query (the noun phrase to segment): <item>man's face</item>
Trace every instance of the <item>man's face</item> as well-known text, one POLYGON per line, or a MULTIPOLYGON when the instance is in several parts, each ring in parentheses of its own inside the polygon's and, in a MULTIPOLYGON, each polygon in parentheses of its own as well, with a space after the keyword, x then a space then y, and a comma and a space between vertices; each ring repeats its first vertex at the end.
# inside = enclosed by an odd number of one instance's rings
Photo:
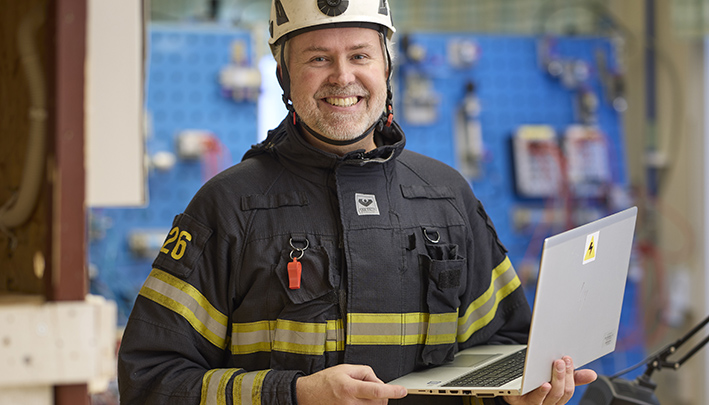
POLYGON ((360 135, 379 119, 385 108, 387 68, 379 33, 374 30, 366 28, 332 28, 307 32, 293 37, 288 44, 288 67, 291 80, 291 97, 294 108, 302 120, 311 128, 327 138, 338 140, 350 140, 360 135))

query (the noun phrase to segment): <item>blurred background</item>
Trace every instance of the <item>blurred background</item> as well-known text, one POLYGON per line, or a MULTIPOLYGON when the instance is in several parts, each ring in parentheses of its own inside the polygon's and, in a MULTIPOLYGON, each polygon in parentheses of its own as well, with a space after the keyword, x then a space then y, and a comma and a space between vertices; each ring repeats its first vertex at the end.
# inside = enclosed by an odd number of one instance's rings
MULTIPOLYGON (((139 290, 174 218, 207 179, 236 162, 286 116, 267 40, 270 0, 25 0, 0 0, 0 403, 116 404, 115 348, 139 290)), ((647 357, 683 336, 709 314, 709 258, 705 252, 709 239, 709 129, 707 119, 709 108, 709 3, 703 0, 389 0, 397 29, 394 83, 395 118, 406 132, 408 148, 449 163, 465 176, 488 211, 532 302, 543 238, 636 204, 640 209, 616 351, 588 366, 607 377, 647 361, 647 357)), ((708 351, 700 350, 677 370, 665 369, 652 375, 660 404, 709 405, 708 351)), ((622 376, 631 380, 646 371, 643 365, 622 376)), ((579 404, 586 388, 579 389, 570 403, 579 404)), ((707 336, 705 330, 691 340, 693 344, 707 336)))

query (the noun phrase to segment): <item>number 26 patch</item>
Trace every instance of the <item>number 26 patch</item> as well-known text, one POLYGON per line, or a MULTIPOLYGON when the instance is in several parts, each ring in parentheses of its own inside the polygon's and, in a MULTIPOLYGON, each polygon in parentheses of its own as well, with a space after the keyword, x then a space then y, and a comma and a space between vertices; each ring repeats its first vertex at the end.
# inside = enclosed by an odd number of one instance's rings
POLYGON ((153 263, 153 266, 183 278, 190 275, 198 258, 202 255, 206 244, 212 233, 212 230, 195 219, 188 215, 183 213, 176 216, 172 228, 169 232, 158 256, 153 263))

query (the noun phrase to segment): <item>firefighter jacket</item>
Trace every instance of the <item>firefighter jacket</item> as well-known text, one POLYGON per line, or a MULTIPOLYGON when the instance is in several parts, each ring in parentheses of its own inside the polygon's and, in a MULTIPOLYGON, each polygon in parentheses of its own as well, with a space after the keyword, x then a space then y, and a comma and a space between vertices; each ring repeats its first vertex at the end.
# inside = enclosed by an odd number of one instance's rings
POLYGON ((385 383, 416 369, 448 362, 458 350, 482 343, 525 343, 531 316, 520 282, 488 216, 465 179, 457 171, 437 161, 404 149, 405 138, 397 123, 374 134, 378 149, 339 156, 322 151, 305 142, 292 122, 285 120, 266 140, 245 154, 243 161, 212 178, 198 191, 183 213, 177 215, 132 310, 120 348, 118 370, 121 403, 130 404, 294 404, 296 378, 341 363, 368 364, 385 383))

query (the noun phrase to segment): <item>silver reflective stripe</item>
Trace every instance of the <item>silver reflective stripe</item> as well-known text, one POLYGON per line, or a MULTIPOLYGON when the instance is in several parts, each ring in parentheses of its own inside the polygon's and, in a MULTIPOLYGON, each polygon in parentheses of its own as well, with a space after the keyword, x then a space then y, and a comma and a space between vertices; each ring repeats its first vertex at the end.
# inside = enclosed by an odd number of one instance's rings
POLYGON ((507 257, 503 262, 494 269, 491 284, 488 289, 469 306, 464 314, 458 321, 458 341, 462 342, 468 339, 474 333, 484 327, 494 319, 499 303, 506 297, 521 285, 516 273, 507 257))
POLYGON ((210 372, 206 373, 202 384, 206 386, 206 391, 203 386, 201 404, 208 405, 224 405, 226 402, 225 393, 224 389, 226 384, 223 382, 225 375, 229 372, 227 379, 232 375, 235 370, 231 369, 219 369, 215 370, 210 370, 210 372))
POLYGON ((241 381, 241 397, 240 397, 242 405, 249 405, 253 404, 252 398, 253 398, 252 392, 254 384, 256 377, 256 373, 246 373, 241 381))
POLYGON ((274 336, 274 350, 288 352, 292 352, 308 354, 323 354, 325 349, 326 331, 327 324, 321 323, 310 324, 306 323, 283 320, 279 319, 276 324, 276 328, 274 336))
POLYGON ((374 314, 348 314, 349 335, 347 337, 347 344, 374 345, 410 345, 421 344, 425 341, 429 315, 424 313, 386 314, 374 314))
POLYGON ((261 352, 279 351, 288 353, 314 355, 321 355, 326 351, 344 350, 344 333, 341 320, 330 320, 325 323, 309 323, 279 319, 274 321, 264 321, 248 323, 232 323, 232 343, 231 350, 232 354, 247 354, 261 352))
POLYGON ((247 354, 261 351, 266 352, 271 351, 274 333, 275 321, 262 321, 250 323, 236 323, 232 324, 232 345, 231 349, 233 354, 247 354))
POLYGON ((206 298, 197 289, 185 282, 167 273, 154 268, 150 275, 145 282, 140 292, 141 295, 160 304, 184 317, 195 329, 199 333, 216 346, 220 348, 225 348, 228 319, 227 316, 216 310, 206 298))
POLYGON ((345 332, 343 327, 342 320, 327 321, 326 344, 326 351, 330 352, 333 351, 344 350, 345 332))
POLYGON ((252 372, 242 374, 236 377, 233 384, 233 399, 235 404, 248 405, 257 404, 261 404, 262 400, 261 391, 263 387, 263 383, 266 376, 270 370, 264 370, 260 371, 252 372))

